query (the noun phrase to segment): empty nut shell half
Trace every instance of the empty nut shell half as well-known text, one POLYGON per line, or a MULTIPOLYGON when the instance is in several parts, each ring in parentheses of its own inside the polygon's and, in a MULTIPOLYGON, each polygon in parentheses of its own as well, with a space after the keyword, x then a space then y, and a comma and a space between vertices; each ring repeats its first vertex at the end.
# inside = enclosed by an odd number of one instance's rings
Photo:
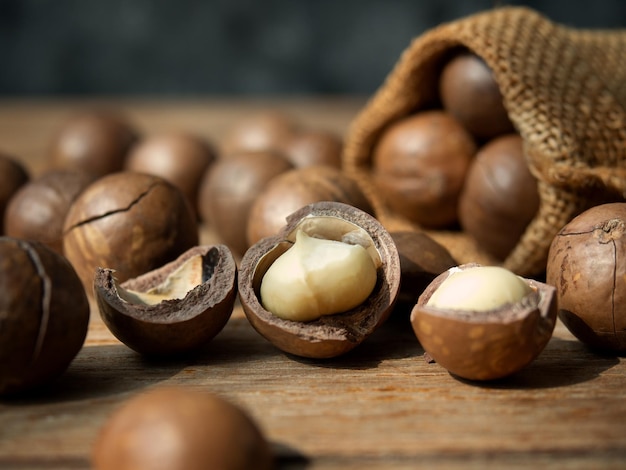
POLYGON ((192 352, 208 342, 222 330, 232 313, 236 294, 237 268, 232 254, 225 245, 195 247, 185 252, 175 260, 153 271, 118 284, 115 278, 115 270, 99 267, 95 274, 94 287, 98 307, 104 323, 119 340, 137 352, 147 355, 172 355, 192 352), (146 303, 137 299, 146 296, 156 297, 155 303, 146 303), (185 270, 194 261, 197 266, 185 270), (180 294, 175 296, 172 292, 180 294))
POLYGON ((464 270, 478 265, 465 264, 446 271, 433 280, 420 297, 411 314, 411 322, 415 333, 424 350, 439 364, 455 375, 468 380, 491 380, 506 377, 522 369, 534 360, 545 347, 552 335, 555 326, 557 313, 555 287, 530 279, 522 279, 529 284, 531 292, 523 297, 519 302, 506 304, 501 307, 483 311, 437 308, 427 305, 429 299, 454 270, 464 270))
POLYGON ((263 336, 281 350, 298 356, 317 359, 336 357, 351 350, 362 342, 386 320, 393 309, 400 287, 400 265, 398 252, 391 236, 375 218, 363 211, 347 204, 325 201, 305 206, 288 217, 286 225, 278 235, 262 239, 247 250, 240 265, 239 278, 239 295, 243 309, 252 326, 263 336), (264 275, 272 264, 293 245, 296 233, 301 229, 310 236, 339 241, 348 233, 353 232, 368 239, 374 256, 378 257, 377 281, 373 290, 367 299, 356 307, 344 312, 320 317, 319 319, 306 322, 281 319, 263 307, 260 296, 260 288, 264 275))

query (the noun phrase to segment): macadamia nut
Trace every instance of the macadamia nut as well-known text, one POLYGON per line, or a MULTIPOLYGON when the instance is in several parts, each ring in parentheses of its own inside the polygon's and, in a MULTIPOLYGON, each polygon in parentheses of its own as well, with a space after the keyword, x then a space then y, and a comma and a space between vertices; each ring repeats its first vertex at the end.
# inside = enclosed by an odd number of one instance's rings
POLYGON ((448 277, 439 287, 428 300, 427 305, 435 308, 465 310, 484 311, 500 308, 505 305, 518 302, 533 290, 524 280, 507 269, 495 266, 478 266, 470 269, 461 270, 452 268, 448 277))
POLYGON ((312 321, 322 316, 343 312, 360 305, 371 293, 377 281, 377 269, 371 257, 363 246, 339 241, 313 238, 301 230, 296 233, 296 241, 293 246, 277 259, 268 270, 261 285, 261 297, 264 308, 283 319, 299 321, 312 321))

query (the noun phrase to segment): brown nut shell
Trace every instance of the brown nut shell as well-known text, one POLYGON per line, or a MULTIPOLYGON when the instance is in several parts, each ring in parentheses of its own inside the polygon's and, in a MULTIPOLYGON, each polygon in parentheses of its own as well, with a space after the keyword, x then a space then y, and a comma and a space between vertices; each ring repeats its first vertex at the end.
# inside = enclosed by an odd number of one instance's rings
POLYGON ((100 431, 92 451, 92 463, 95 470, 124 470, 137 469, 198 470, 212 469, 229 470, 270 470, 273 466, 273 457, 269 445, 258 426, 243 409, 220 397, 209 392, 180 387, 160 387, 140 394, 128 400, 112 414, 100 431))
POLYGON ((536 179, 531 173, 524 157, 522 137, 516 134, 508 134, 491 140, 480 149, 471 165, 460 197, 459 208, 459 221, 462 229, 472 237, 483 250, 501 260, 505 259, 519 241, 529 223, 535 216, 539 208, 540 200, 536 179))
POLYGON ((456 222, 458 201, 470 163, 476 151, 476 143, 467 130, 451 115, 439 110, 430 110, 407 116, 391 124, 382 134, 373 151, 373 175, 375 184, 380 194, 392 211, 423 227, 430 228, 443 228, 456 222))
POLYGON ((409 313, 426 287, 439 275, 448 269, 457 265, 457 263, 447 249, 423 232, 413 231, 391 231, 391 235, 396 245, 400 257, 401 273, 401 287, 397 303, 396 309, 409 313))
POLYGON ((260 240, 248 250, 241 261, 239 281, 239 295, 243 309, 252 326, 263 336, 281 350, 298 356, 312 358, 329 358, 338 356, 351 350, 363 341, 389 317, 394 305, 400 288, 400 262, 396 247, 391 236, 377 220, 367 213, 347 204, 326 201, 307 205, 289 216, 286 225, 278 235, 260 240), (340 239, 343 230, 363 229, 371 239, 381 261, 381 265, 378 269, 378 280, 373 292, 363 304, 347 312, 325 316, 310 322, 303 322, 284 320, 264 309, 260 301, 259 290, 263 276, 274 261, 291 246, 296 232, 300 227, 309 234, 328 239, 340 239))
POLYGON ((492 72, 482 58, 468 51, 464 51, 454 56, 443 68, 439 84, 441 98, 444 108, 454 116, 477 138, 487 140, 506 133, 512 132, 514 128, 503 103, 503 99, 498 85, 495 80, 492 72))
POLYGON ((86 188, 73 203, 67 215, 64 225, 63 251, 73 265, 86 288, 91 293, 94 273, 98 266, 114 269, 120 282, 155 269, 174 259, 188 249, 198 244, 199 235, 195 216, 188 202, 180 190, 160 177, 132 172, 119 172, 100 178, 86 188))
MULTIPOLYGON (((482 381, 506 377, 524 368, 538 356, 551 338, 555 326, 557 314, 556 293, 554 287, 531 279, 526 279, 533 291, 516 304, 509 304, 497 309, 479 312, 467 310, 440 309, 425 305, 429 299, 446 278, 451 274, 449 270, 439 276, 431 283, 420 297, 411 314, 411 322, 415 333, 424 350, 439 364, 451 373, 464 379, 482 381)), ((462 270, 477 266, 475 263, 457 266, 462 270)))
POLYGON ((72 116, 65 121, 51 142, 50 155, 53 167, 68 168, 92 173, 98 177, 122 170, 126 156, 131 148, 138 138, 138 132, 126 118, 116 111, 108 109, 89 109, 80 112, 72 116))
POLYGON ((0 235, 4 234, 4 225, 3 223, 6 209, 10 200, 21 187, 29 181, 30 175, 24 166, 15 158, 0 153, 0 235))
POLYGON ((626 271, 626 203, 610 203, 593 207, 576 217, 561 230, 553 240, 549 251, 546 275, 547 282, 555 286, 557 290, 559 309, 559 317, 574 336, 591 347, 622 353, 626 350, 626 287, 623 282, 626 271))
POLYGON ((62 169, 54 169, 46 172, 22 186, 10 200, 5 212, 5 229, 6 235, 17 238, 40 241, 59 253, 63 253, 63 224, 72 203, 78 196, 95 179, 92 174, 81 171, 62 169))
POLYGON ((373 214, 373 209, 369 201, 355 180, 337 168, 326 166, 313 166, 309 167, 298 168, 287 171, 273 179, 260 194, 250 209, 247 227, 247 239, 250 246, 263 238, 275 235, 282 229, 288 216, 306 205, 322 201, 330 201, 339 202, 351 205, 369 213, 373 214))
POLYGON ((292 164, 280 154, 274 151, 261 151, 251 152, 247 151, 233 154, 216 162, 205 174, 202 179, 198 196, 198 207, 203 220, 208 221, 223 243, 227 244, 234 252, 241 256, 249 246, 247 236, 248 218, 252 205, 272 179, 293 168, 292 164))
POLYGON ((186 251, 175 260, 157 269, 121 283, 123 289, 144 292, 159 284, 186 261, 195 256, 203 256, 203 274, 207 278, 199 285, 190 289, 184 298, 165 300, 155 305, 135 304, 122 299, 115 283, 115 270, 98 267, 94 281, 94 292, 101 317, 108 328, 119 340, 137 352, 147 355, 172 355, 192 352, 207 343, 223 329, 231 315, 236 297, 237 269, 234 259, 229 249, 224 244, 214 246, 198 246, 186 251))
POLYGON ((297 168, 319 165, 324 165, 337 168, 341 168, 341 158, 343 143, 342 139, 336 134, 325 130, 319 130, 307 129, 296 133, 282 145, 281 150, 289 161, 297 168))
POLYGON ((180 189, 197 213, 197 198, 200 185, 203 175, 216 159, 215 150, 209 142, 197 135, 188 132, 176 131, 171 131, 152 135, 146 137, 132 148, 126 160, 125 165, 126 170, 146 173, 162 177, 180 189))
POLYGON ((41 243, 24 241, 8 237, 0 237, 0 395, 14 395, 44 385, 63 373, 82 347, 87 333, 90 312, 86 294, 77 275, 65 258, 41 243))
POLYGON ((279 110, 266 110, 261 112, 247 116, 234 124, 227 132, 221 144, 221 154, 228 159, 228 156, 234 153, 249 151, 254 151, 277 150, 298 130, 298 124, 291 116, 286 113, 279 110))

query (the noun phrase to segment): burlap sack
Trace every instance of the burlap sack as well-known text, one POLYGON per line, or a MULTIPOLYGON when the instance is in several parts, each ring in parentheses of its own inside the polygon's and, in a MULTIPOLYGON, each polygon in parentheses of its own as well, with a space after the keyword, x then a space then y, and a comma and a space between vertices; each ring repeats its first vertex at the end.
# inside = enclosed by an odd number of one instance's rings
MULTIPOLYGON (((383 84, 353 121, 348 132, 343 158, 344 169, 357 178, 373 203, 378 217, 390 230, 411 225, 389 210, 381 194, 377 193, 370 178, 372 151, 385 127, 393 121, 431 105, 438 95, 437 82, 443 60, 452 48, 463 46, 478 54, 490 67, 501 90, 505 106, 512 121, 524 140, 525 154, 531 172, 537 179, 541 201, 539 211, 514 249, 502 264, 520 275, 534 275, 544 272, 550 243, 560 228, 581 211, 593 204, 626 197, 626 30, 579 30, 556 24, 528 8, 501 7, 439 26, 416 38, 403 53, 383 84)), ((428 232, 450 250, 459 262, 497 263, 461 233, 428 232)))

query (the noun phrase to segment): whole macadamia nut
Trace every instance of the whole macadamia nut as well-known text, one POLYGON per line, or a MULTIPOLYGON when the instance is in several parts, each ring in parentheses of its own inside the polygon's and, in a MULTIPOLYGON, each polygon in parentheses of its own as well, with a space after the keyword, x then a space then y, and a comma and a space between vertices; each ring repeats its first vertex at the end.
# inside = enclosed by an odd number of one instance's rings
POLYGON ((292 168, 291 164, 279 154, 273 151, 258 151, 237 153, 216 162, 204 176, 201 185, 198 198, 198 205, 203 220, 208 221, 222 241, 230 247, 236 254, 243 255, 249 245, 246 237, 249 213, 254 202, 271 180, 292 168))
POLYGON ((172 470, 204 470, 208 469, 231 470, 268 470, 273 467, 273 459, 269 445, 258 426, 243 409, 212 393, 179 387, 161 387, 141 393, 128 400, 112 414, 101 430, 93 446, 92 461, 95 470, 128 470, 132 469, 151 470, 163 469, 172 470))
POLYGON ((134 172, 118 172, 98 179, 84 190, 71 206, 64 224, 63 250, 79 275, 86 289, 91 293, 96 267, 115 269, 117 279, 121 282, 157 268, 174 259, 185 251, 198 244, 198 228, 194 214, 188 202, 180 190, 160 177, 134 172))
POLYGON ((74 169, 92 173, 98 177, 122 170, 129 150, 138 138, 138 133, 132 124, 117 112, 110 110, 84 110, 72 116, 65 121, 52 140, 50 151, 52 166, 57 167, 74 169))
POLYGON ((62 254, 63 236, 63 223, 72 203, 78 196, 94 179, 94 175, 82 171, 63 169, 49 170, 21 187, 9 202, 5 215, 5 231, 6 235, 17 238, 40 241, 56 251, 62 254))
POLYGON ((555 286, 557 290, 560 318, 573 335, 583 342, 594 348, 623 353, 626 349, 626 228, 626 202, 604 204, 590 208, 575 218, 559 231, 553 240, 549 250, 546 277, 548 283, 555 286))
POLYGON ((183 192, 195 209, 196 207, 199 187, 203 175, 216 158, 214 149, 208 141, 200 137, 187 132, 172 132, 147 136, 132 148, 126 160, 126 170, 146 173, 162 177, 176 186, 183 192))
POLYGON ((10 156, 4 154, 0 154, 0 235, 4 233, 4 226, 3 224, 5 211, 10 200, 18 190, 20 188, 29 181, 30 176, 26 168, 16 159, 10 156))
POLYGON ((440 94, 444 109, 452 115, 478 139, 487 140, 503 134, 513 132, 514 128, 505 109, 499 87, 495 80, 492 72, 485 62, 475 54, 468 51, 464 51, 455 55, 444 67, 441 74, 439 86, 440 94))
POLYGON ((336 134, 329 131, 315 129, 306 129, 296 133, 285 141, 281 148, 285 156, 295 167, 299 168, 318 165, 325 165, 337 168, 341 168, 341 158, 343 143, 341 138, 336 134))
POLYGON ((275 150, 280 149, 286 140, 288 139, 298 130, 299 126, 293 118, 284 112, 276 110, 268 110, 258 113, 252 114, 234 124, 227 132, 221 144, 221 154, 226 157, 232 154, 240 152, 275 150))
POLYGON ((442 111, 433 110, 410 115, 391 124, 382 134, 373 152, 373 171, 374 181, 381 195, 392 211, 425 228, 442 228, 456 223, 458 199, 463 186, 468 168, 476 150, 476 145, 471 135, 450 115, 442 111))
POLYGON ((86 337, 89 319, 89 306, 86 294, 76 273, 64 257, 40 243, 21 240, 8 237, 0 237, 0 395, 14 395, 32 390, 48 383, 64 372, 81 348, 86 337))
POLYGON ((459 219, 462 229, 472 237, 483 250, 501 260, 505 259, 518 242, 526 228, 538 211, 540 201, 536 178, 531 174, 524 156, 522 138, 515 133, 493 139, 480 148, 470 167, 459 202, 459 219))
POLYGON ((247 230, 248 243, 252 245, 263 238, 276 235, 285 224, 288 216, 299 209, 309 204, 324 201, 330 201, 339 202, 351 205, 371 214, 373 210, 368 200, 354 179, 348 176, 336 168, 328 166, 312 166, 288 171, 273 179, 261 193, 250 209, 247 230))

